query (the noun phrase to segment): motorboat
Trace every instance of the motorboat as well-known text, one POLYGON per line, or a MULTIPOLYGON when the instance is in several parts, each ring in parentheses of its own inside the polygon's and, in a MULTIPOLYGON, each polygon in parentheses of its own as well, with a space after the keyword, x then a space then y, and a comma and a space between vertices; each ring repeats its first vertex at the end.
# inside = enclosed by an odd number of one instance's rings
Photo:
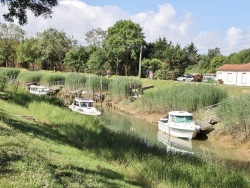
POLYGON ((33 94, 41 96, 45 96, 49 94, 50 90, 48 87, 39 85, 30 85, 29 87, 29 91, 32 95, 33 94))
POLYGON ((192 142, 193 141, 189 139, 185 139, 174 137, 161 131, 158 131, 157 137, 158 141, 159 141, 165 145, 166 145, 166 148, 167 152, 170 152, 174 154, 194 154, 192 142))
POLYGON ((69 107, 71 110, 82 114, 96 116, 100 116, 101 114, 101 112, 96 109, 94 105, 94 101, 90 99, 84 98, 78 98, 76 97, 73 102, 69 107))
POLYGON ((201 126, 195 123, 194 121, 193 114, 190 113, 186 111, 170 111, 168 114, 168 116, 164 118, 160 118, 160 119, 158 122, 158 129, 163 132, 172 136, 180 138, 192 139, 196 137, 198 132, 201 130, 201 126))

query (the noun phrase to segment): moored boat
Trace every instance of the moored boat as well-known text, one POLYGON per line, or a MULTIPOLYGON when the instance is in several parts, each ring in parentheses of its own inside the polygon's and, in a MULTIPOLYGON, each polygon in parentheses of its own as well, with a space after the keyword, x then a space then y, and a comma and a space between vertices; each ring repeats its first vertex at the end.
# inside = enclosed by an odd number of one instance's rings
POLYGON ((30 85, 29 87, 29 91, 32 95, 33 94, 41 96, 45 96, 49 94, 50 90, 48 87, 39 85, 30 85))
POLYGON ((175 137, 182 138, 192 139, 196 137, 198 132, 202 129, 201 128, 200 125, 199 125, 194 122, 193 116, 191 113, 184 111, 172 111, 170 112, 169 112, 168 116, 164 118, 161 118, 158 122, 158 129, 163 132, 165 132, 165 133, 175 137))
POLYGON ((90 99, 84 98, 75 98, 73 102, 69 107, 71 110, 82 114, 88 115, 97 116, 101 115, 101 112, 96 109, 94 105, 94 101, 90 99))

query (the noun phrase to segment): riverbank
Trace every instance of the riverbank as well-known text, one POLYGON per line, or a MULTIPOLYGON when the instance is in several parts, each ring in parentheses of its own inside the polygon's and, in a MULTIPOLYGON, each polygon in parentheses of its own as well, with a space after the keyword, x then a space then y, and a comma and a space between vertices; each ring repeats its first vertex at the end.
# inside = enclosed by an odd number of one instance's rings
MULTIPOLYGON (((246 162, 250 162, 250 140, 246 142, 242 143, 238 143, 234 141, 234 139, 230 136, 220 132, 220 124, 217 124, 213 126, 214 130, 206 134, 207 138, 207 142, 208 141, 213 145, 215 145, 224 150, 225 150, 225 154, 229 149, 231 153, 227 154, 232 156, 232 159, 240 160, 246 162)), ((120 103, 116 103, 116 104, 112 106, 113 109, 122 113, 127 114, 139 119, 146 121, 150 123, 157 123, 158 120, 163 117, 167 115, 166 114, 162 114, 152 113, 150 114, 141 112, 135 109, 130 105, 125 105, 120 103)), ((218 155, 224 155, 222 151, 218 151, 218 155)))

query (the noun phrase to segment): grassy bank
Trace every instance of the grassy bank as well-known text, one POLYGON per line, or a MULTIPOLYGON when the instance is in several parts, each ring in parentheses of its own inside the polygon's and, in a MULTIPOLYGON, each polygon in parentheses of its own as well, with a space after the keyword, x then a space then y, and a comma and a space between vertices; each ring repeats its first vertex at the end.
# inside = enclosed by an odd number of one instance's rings
POLYGON ((173 155, 154 146, 149 146, 136 137, 120 132, 114 132, 105 128, 100 120, 94 117, 85 116, 70 111, 51 99, 42 98, 38 99, 16 94, 19 97, 11 98, 7 101, 0 100, 0 112, 1 116, 0 127, 1 132, 0 137, 1 151, 0 172, 1 176, 0 187, 249 187, 250 183, 249 168, 230 166, 228 164, 218 161, 204 161, 194 156, 173 155), (26 119, 31 119, 35 118, 34 122, 26 119), (16 100, 16 98, 21 98, 24 100, 16 100), (23 101, 21 105, 19 101, 23 101))

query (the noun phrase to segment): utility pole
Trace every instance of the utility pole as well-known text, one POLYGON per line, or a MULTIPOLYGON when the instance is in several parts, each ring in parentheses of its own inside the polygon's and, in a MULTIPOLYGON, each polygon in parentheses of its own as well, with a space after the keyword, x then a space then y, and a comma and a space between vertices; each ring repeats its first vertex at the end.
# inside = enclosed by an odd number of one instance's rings
POLYGON ((142 51, 142 44, 141 47, 140 51, 139 64, 139 70, 138 77, 140 83, 141 73, 141 65, 142 51))

